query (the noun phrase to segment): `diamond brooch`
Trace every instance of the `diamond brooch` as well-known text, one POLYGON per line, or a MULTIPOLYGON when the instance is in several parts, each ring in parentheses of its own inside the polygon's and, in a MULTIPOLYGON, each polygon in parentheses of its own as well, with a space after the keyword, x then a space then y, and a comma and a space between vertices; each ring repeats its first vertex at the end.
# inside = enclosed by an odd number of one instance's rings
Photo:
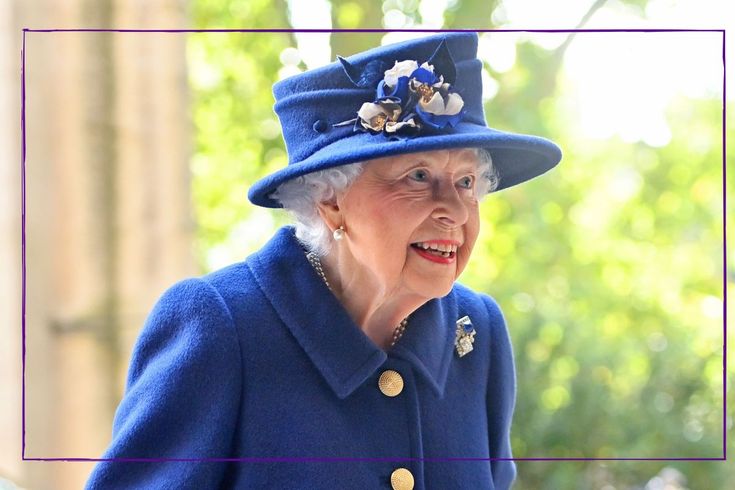
POLYGON ((457 329, 456 327, 455 348, 459 357, 462 357, 473 350, 474 339, 476 332, 468 316, 465 316, 456 321, 457 329))

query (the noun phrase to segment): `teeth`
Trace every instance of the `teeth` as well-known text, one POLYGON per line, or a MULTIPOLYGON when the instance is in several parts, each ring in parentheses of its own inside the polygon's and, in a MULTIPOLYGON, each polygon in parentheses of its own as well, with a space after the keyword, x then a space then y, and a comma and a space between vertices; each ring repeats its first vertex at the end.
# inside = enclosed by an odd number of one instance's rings
POLYGON ((428 244, 424 242, 420 242, 415 244, 425 250, 433 250, 442 252, 447 254, 451 253, 456 252, 457 246, 453 244, 428 244))

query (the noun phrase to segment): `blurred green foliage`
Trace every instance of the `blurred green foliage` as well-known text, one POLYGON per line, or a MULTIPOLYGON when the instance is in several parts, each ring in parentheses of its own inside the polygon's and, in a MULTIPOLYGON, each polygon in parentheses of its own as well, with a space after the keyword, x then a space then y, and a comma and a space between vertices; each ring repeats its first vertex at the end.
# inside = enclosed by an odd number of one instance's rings
MULTIPOLYGON (((518 397, 512 434, 515 458, 717 458, 722 456, 723 401, 722 396, 722 109, 720 100, 679 97, 668 106, 667 120, 672 134, 671 143, 660 148, 618 140, 581 139, 566 114, 569 94, 560 79, 563 55, 521 39, 514 68, 501 74, 485 67, 501 88, 485 107, 491 127, 546 136, 559 143, 566 155, 559 167, 543 177, 487 197, 482 206, 483 230, 461 282, 495 297, 504 310, 514 343, 518 381, 518 397), (623 196, 618 192, 621 181, 628 190, 623 196)), ((192 162, 194 202, 199 225, 198 250, 203 272, 226 261, 240 260, 268 240, 276 228, 290 220, 282 212, 257 209, 245 199, 249 184, 287 163, 270 89, 281 71, 283 50, 296 45, 293 33, 190 33, 188 51, 197 147, 192 162)), ((722 462, 633 461, 519 462, 518 489, 642 488, 656 475, 676 467, 687 481, 685 488, 718 489, 735 480, 733 466, 722 462)), ((196 0, 191 11, 195 28, 290 28, 287 2, 196 0)), ((419 2, 406 0, 367 1, 331 1, 333 28, 380 28, 385 11, 400 8, 410 22, 421 23, 419 2)), ((444 14, 445 28, 491 27, 494 2, 455 0, 444 14)), ((336 33, 331 36, 332 54, 348 55, 378 44, 383 33, 336 33)))

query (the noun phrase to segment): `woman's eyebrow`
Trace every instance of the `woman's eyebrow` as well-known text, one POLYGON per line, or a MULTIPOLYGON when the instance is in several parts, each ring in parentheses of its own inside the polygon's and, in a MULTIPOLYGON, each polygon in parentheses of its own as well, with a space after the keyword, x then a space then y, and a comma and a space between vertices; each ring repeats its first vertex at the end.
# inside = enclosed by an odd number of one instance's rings
POLYGON ((405 163, 401 163, 397 165, 391 166, 391 169, 395 169, 397 173, 403 173, 419 167, 431 167, 425 160, 421 159, 422 160, 415 160, 410 163, 406 164, 405 163))

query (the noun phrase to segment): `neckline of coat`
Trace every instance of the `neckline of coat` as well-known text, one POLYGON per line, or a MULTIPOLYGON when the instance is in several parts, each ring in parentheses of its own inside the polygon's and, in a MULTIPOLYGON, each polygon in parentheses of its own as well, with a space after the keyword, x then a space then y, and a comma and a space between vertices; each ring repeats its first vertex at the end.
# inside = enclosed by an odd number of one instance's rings
POLYGON ((409 325, 400 341, 390 350, 384 351, 365 335, 311 266, 295 233, 294 226, 281 227, 264 247, 249 257, 246 261, 262 291, 282 321, 290 331, 330 387, 340 399, 346 398, 371 377, 391 357, 400 358, 410 363, 438 397, 443 395, 453 351, 457 314, 456 287, 446 296, 428 301, 411 315, 409 325))

